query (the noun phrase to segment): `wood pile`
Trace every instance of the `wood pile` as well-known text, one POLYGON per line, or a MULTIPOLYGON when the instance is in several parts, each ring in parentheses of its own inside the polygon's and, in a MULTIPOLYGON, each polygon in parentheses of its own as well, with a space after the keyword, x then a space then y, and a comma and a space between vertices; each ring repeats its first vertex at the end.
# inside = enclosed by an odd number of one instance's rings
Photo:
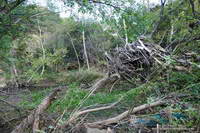
POLYGON ((147 42, 144 42, 140 39, 132 43, 128 44, 123 47, 120 47, 115 49, 108 54, 107 52, 106 55, 108 63, 108 67, 109 75, 115 74, 119 74, 122 79, 129 79, 138 78, 142 80, 145 80, 150 73, 157 67, 154 66, 158 65, 162 65, 164 61, 165 61, 164 56, 169 55, 162 47, 156 44, 147 42))

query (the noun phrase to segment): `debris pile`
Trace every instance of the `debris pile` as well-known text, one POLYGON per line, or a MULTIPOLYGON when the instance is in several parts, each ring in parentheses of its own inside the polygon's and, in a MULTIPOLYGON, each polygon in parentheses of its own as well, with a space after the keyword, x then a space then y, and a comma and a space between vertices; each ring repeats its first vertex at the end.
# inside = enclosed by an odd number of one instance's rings
POLYGON ((125 45, 124 47, 120 47, 113 50, 110 54, 106 53, 106 55, 108 63, 108 70, 110 75, 112 74, 116 74, 120 75, 121 78, 125 79, 129 79, 138 78, 144 80, 145 80, 150 73, 154 70, 156 65, 162 65, 165 59, 164 58, 164 57, 169 54, 160 46, 156 44, 147 42, 148 43, 146 43, 139 39, 139 40, 130 44, 125 45))

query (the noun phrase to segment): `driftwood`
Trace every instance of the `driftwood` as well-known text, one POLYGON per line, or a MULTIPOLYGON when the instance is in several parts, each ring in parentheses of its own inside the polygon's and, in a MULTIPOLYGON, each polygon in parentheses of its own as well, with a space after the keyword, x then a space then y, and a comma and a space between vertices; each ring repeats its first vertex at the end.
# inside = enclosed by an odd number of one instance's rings
POLYGON ((33 123, 33 132, 35 133, 39 128, 39 122, 40 116, 49 106, 53 100, 55 100, 58 93, 61 89, 62 88, 57 88, 53 90, 53 92, 42 101, 41 104, 39 104, 36 110, 32 111, 30 115, 28 115, 28 117, 23 120, 12 132, 13 133, 24 133, 24 129, 25 130, 31 126, 33 123))
POLYGON ((134 108, 126 111, 115 117, 104 120, 91 123, 88 123, 84 124, 88 127, 93 128, 101 128, 105 126, 107 126, 114 123, 118 123, 118 122, 126 117, 130 114, 132 114, 146 109, 157 106, 162 105, 168 102, 166 101, 160 100, 149 104, 145 104, 134 108))

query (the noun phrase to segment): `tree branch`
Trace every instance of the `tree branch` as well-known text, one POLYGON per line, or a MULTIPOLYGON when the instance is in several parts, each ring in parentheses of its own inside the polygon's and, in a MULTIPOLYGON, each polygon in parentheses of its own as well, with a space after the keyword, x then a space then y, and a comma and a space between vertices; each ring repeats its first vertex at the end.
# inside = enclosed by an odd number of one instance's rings
POLYGON ((200 40, 200 36, 198 35, 197 35, 193 37, 189 36, 191 37, 184 37, 180 40, 175 40, 170 43, 166 48, 168 51, 171 47, 172 51, 177 45, 184 43, 189 43, 196 40, 200 40))
POLYGON ((107 106, 95 108, 93 109, 89 109, 77 112, 78 113, 73 114, 71 118, 62 125, 61 128, 63 128, 67 126, 68 124, 73 122, 80 116, 88 113, 95 112, 108 109, 112 108, 117 104, 118 104, 121 99, 119 101, 107 106))
POLYGON ((115 117, 104 120, 91 123, 86 123, 85 125, 91 128, 103 128, 101 127, 106 126, 110 124, 116 123, 126 117, 130 114, 132 114, 138 112, 142 110, 146 110, 145 109, 157 106, 162 105, 168 102, 166 101, 158 100, 160 101, 153 102, 155 103, 146 104, 136 107, 131 110, 131 109, 126 111, 115 117))
POLYGON ((17 7, 25 1, 26 0, 17 0, 10 3, 6 2, 5 1, 6 5, 3 7, 2 8, 1 10, 0 8, 0 13, 4 14, 8 14, 17 7))

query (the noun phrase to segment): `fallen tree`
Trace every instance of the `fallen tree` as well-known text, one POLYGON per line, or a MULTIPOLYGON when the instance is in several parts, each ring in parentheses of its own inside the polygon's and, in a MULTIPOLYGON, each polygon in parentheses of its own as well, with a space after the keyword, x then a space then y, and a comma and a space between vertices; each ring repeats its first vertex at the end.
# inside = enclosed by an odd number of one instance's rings
POLYGON ((33 110, 19 125, 11 132, 14 133, 24 133, 26 129, 27 130, 31 125, 33 125, 32 127, 33 133, 36 133, 39 129, 39 125, 40 115, 51 105, 52 101, 56 99, 58 92, 62 90, 61 89, 59 86, 59 88, 55 88, 52 93, 48 94, 50 95, 46 97, 41 103, 41 104, 38 105, 37 109, 33 110))
POLYGON ((85 125, 86 127, 95 128, 104 128, 102 127, 107 126, 114 123, 118 123, 121 120, 128 116, 129 114, 133 114, 140 111, 150 108, 157 106, 159 106, 167 103, 169 101, 165 100, 158 100, 158 101, 148 104, 141 105, 132 109, 126 111, 115 117, 104 120, 91 123, 86 123, 85 125))

